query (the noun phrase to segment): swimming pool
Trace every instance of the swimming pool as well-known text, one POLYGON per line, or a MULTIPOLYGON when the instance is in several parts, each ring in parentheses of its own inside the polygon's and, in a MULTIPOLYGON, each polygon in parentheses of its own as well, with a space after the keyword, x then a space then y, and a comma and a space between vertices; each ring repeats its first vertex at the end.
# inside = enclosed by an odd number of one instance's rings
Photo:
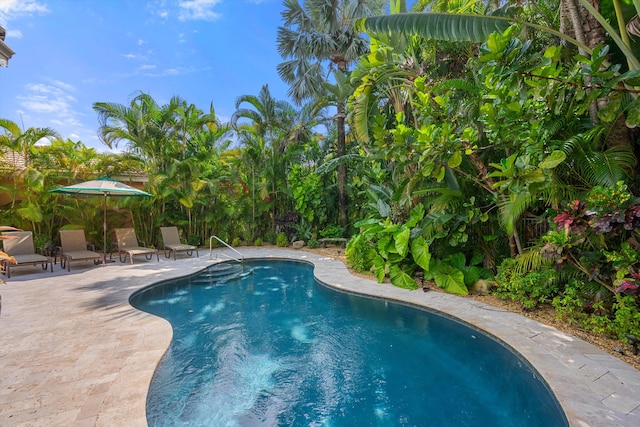
POLYGON ((539 426, 569 425, 560 407, 544 382, 528 363, 501 344, 476 330, 446 317, 408 306, 338 292, 315 282, 311 265, 298 261, 250 261, 253 274, 222 284, 216 283, 207 269, 201 274, 152 286, 134 294, 130 302, 137 308, 165 318, 171 322, 174 332, 172 344, 158 366, 148 392, 147 413, 148 425, 233 426, 417 426, 488 425, 539 426))

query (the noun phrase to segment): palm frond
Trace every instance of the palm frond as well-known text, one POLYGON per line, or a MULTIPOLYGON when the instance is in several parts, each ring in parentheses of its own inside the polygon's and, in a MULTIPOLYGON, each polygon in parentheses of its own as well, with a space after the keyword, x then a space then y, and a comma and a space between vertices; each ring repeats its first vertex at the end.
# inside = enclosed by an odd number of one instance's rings
POLYGON ((510 193, 508 197, 504 197, 499 204, 500 216, 500 221, 508 234, 513 234, 516 222, 520 219, 522 215, 535 201, 534 196, 529 192, 520 192, 518 193, 510 193))
POLYGON ((365 160, 365 158, 358 154, 347 154, 340 157, 332 159, 324 163, 317 168, 315 172, 319 175, 322 175, 331 172, 336 169, 339 165, 347 163, 353 161, 358 161, 365 160))
POLYGON ((365 18, 357 22, 369 33, 381 33, 400 32, 420 35, 427 38, 448 41, 457 41, 484 42, 492 32, 503 32, 511 25, 510 18, 464 14, 426 13, 405 13, 392 15, 365 18))
MULTIPOLYGON (((578 47, 588 54, 592 54, 592 49, 574 38, 552 28, 529 22, 524 21, 510 17, 514 9, 508 6, 496 11, 491 15, 456 14, 442 13, 408 13, 364 18, 356 21, 356 28, 372 33, 390 33, 395 32, 416 34, 430 39, 459 42, 484 42, 494 32, 504 32, 512 23, 533 28, 558 37, 578 47)), ((625 46, 620 46, 628 56, 629 49, 625 46)), ((582 4, 587 0, 579 0, 582 4)))

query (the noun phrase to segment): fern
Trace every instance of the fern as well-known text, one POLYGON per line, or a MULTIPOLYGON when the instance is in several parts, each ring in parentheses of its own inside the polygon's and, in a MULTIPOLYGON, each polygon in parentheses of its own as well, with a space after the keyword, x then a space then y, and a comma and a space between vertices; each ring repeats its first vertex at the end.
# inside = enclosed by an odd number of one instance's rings
POLYGON ((571 160, 566 162, 568 169, 560 176, 562 181, 568 184, 576 183, 586 189, 597 185, 610 186, 621 180, 627 180, 635 168, 637 160, 631 146, 625 145, 615 145, 604 150, 600 148, 601 142, 604 138, 605 128, 601 125, 584 133, 568 138, 560 148, 571 160))
POLYGON ((538 246, 522 253, 516 256, 515 260, 514 271, 519 274, 524 274, 528 272, 538 270, 544 266, 548 266, 552 265, 553 261, 542 257, 538 246))

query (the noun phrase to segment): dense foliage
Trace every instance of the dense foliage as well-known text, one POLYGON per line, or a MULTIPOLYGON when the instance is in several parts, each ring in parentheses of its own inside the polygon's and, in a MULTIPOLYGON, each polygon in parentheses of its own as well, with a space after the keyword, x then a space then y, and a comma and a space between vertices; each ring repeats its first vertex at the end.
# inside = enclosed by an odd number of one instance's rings
POLYGON ((427 279, 449 292, 465 295, 478 279, 492 280, 495 294, 519 301, 528 308, 551 303, 565 319, 624 340, 627 334, 640 335, 640 259, 637 125, 640 121, 638 60, 630 43, 626 43, 590 3, 550 0, 494 10, 500 2, 469 1, 456 10, 451 2, 418 1, 414 7, 445 13, 436 20, 431 13, 397 14, 406 10, 404 1, 391 1, 391 16, 368 17, 382 6, 380 1, 340 2, 286 0, 278 42, 285 62, 278 69, 291 85, 294 104, 273 98, 266 84, 258 95, 240 95, 230 123, 220 123, 212 105, 207 112, 177 97, 160 106, 148 94, 140 93, 126 105, 98 102, 93 105, 101 123, 99 133, 105 145, 124 149, 121 155, 102 155, 78 142, 64 141, 51 129, 21 129, 14 123, 0 119, 0 143, 4 159, 2 189, 8 200, 0 212, 3 224, 34 230, 39 244, 56 239, 59 228, 80 225, 95 239, 101 232, 101 219, 94 215, 101 200, 70 198, 47 192, 53 188, 105 175, 125 180, 144 175, 145 189, 156 196, 147 200, 110 201, 109 228, 133 224, 140 238, 157 245, 157 227, 177 224, 190 242, 204 245, 213 234, 233 243, 288 245, 293 240, 304 240, 314 247, 322 237, 349 237, 345 253, 352 269, 373 272, 379 281, 414 290, 427 279), (592 33, 577 35, 575 16, 590 20, 592 33), (314 69, 312 87, 297 71, 314 69), (368 48, 356 29, 368 29, 368 48), (327 44, 300 43, 317 39, 327 44), (328 69, 337 70, 327 82, 328 69), (37 144, 46 137, 51 144, 37 144))

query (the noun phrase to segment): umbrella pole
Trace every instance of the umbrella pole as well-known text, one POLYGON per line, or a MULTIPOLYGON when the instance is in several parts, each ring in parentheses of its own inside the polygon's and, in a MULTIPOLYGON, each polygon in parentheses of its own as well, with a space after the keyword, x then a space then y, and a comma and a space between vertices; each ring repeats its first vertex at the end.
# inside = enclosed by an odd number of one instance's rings
POLYGON ((104 196, 104 209, 103 230, 103 266, 106 266, 106 251, 107 229, 107 194, 105 191, 104 196))

